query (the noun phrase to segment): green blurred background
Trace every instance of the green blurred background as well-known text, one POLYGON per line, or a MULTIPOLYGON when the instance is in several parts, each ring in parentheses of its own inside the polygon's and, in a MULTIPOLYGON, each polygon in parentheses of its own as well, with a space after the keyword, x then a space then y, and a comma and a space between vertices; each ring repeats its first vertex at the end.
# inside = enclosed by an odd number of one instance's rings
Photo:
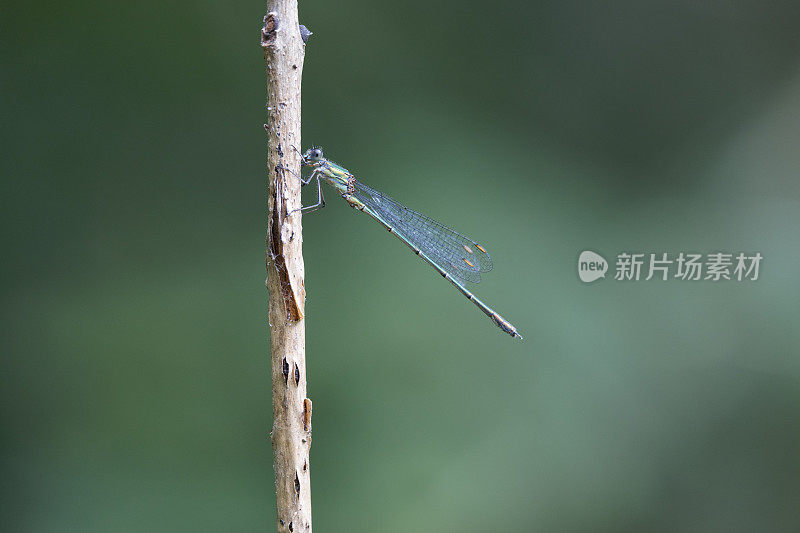
MULTIPOLYGON (((649 531, 796 531, 800 529, 800 149, 800 6, 795 2, 521 2, 302 2, 300 20, 314 32, 306 51, 303 91, 303 144, 316 143, 367 183, 485 243, 496 265, 475 292, 517 326, 526 340, 511 340, 379 226, 331 195, 327 209, 304 219, 309 386, 314 405, 312 495, 315 530, 326 532, 649 531), (575 259, 586 248, 613 258, 618 252, 762 252, 764 262, 757 282, 579 282, 575 259)), ((259 42, 263 2, 5 3, 0 10, 2 129, 2 522, 8 531, 271 531, 275 526, 265 292, 265 70, 259 42)))

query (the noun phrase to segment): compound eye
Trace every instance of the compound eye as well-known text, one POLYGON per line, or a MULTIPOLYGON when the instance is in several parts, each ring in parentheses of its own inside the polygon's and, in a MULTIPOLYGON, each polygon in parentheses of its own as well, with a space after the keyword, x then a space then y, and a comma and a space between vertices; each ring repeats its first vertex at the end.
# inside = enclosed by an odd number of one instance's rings
POLYGON ((314 149, 313 156, 315 158, 319 158, 323 155, 322 154, 321 150, 317 149, 315 151, 314 149))

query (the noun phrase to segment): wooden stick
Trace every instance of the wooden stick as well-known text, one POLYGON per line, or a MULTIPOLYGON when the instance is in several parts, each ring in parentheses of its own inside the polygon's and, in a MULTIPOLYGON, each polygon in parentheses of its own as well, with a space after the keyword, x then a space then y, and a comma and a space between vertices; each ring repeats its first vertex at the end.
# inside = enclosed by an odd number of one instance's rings
POLYGON ((268 77, 267 119, 268 147, 267 167, 269 179, 267 257, 271 367, 273 402, 273 423, 271 438, 274 454, 278 532, 312 532, 310 488, 311 401, 307 397, 304 308, 305 298, 301 216, 299 211, 286 215, 300 206, 300 158, 297 150, 301 150, 301 83, 305 46, 299 30, 296 0, 268 0, 261 38, 268 77))

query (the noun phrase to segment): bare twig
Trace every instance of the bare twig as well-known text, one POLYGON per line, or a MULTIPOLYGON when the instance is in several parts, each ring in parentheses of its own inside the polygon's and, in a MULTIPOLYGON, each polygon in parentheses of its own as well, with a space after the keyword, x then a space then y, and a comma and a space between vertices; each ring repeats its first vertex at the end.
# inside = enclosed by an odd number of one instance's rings
POLYGON ((309 455, 311 436, 311 402, 307 397, 304 308, 305 299, 301 220, 300 213, 287 214, 300 207, 299 155, 294 148, 300 148, 301 101, 300 92, 305 47, 298 27, 297 0, 267 0, 268 14, 265 18, 261 36, 268 77, 267 129, 269 151, 267 161, 269 184, 269 204, 267 248, 267 286, 269 293, 269 319, 271 335, 271 370, 273 401, 273 424, 271 435, 274 455, 277 501, 278 532, 312 532, 309 455))

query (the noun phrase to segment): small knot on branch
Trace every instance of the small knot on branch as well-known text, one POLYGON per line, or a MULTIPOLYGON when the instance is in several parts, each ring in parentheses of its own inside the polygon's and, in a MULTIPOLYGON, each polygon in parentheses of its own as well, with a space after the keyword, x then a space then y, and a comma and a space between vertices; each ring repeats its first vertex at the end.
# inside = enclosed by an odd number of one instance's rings
POLYGON ((303 43, 307 43, 309 37, 314 34, 305 26, 301 24, 300 23, 299 27, 301 38, 303 42, 303 43))
POLYGON ((278 28, 279 20, 276 12, 270 12, 263 18, 264 25, 261 31, 261 45, 263 49, 274 45, 278 28))

